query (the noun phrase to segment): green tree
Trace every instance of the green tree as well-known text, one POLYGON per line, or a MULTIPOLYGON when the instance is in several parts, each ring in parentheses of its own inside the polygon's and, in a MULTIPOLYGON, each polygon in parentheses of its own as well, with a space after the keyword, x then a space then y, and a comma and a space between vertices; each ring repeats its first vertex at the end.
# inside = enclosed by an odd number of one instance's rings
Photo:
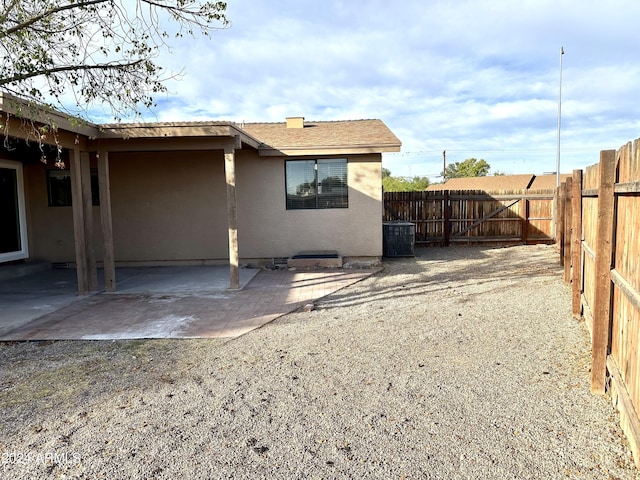
POLYGON ((169 50, 171 37, 207 35, 214 30, 228 25, 225 2, 200 0, 3 0, 0 5, 0 92, 9 93, 37 104, 52 101, 57 108, 66 111, 65 102, 73 98, 79 111, 87 114, 93 104, 106 107, 116 120, 126 113, 140 113, 140 108, 154 106, 154 94, 166 91, 165 82, 170 77, 156 61, 162 50, 169 50))
POLYGON ((473 177, 486 176, 490 170, 490 165, 483 159, 478 160, 475 158, 469 158, 461 162, 455 162, 446 166, 446 171, 442 173, 446 179, 462 177, 473 177))
POLYGON ((392 177, 390 170, 383 168, 382 171, 382 183, 384 191, 421 191, 426 189, 430 183, 427 177, 416 176, 412 178, 402 177, 392 177))

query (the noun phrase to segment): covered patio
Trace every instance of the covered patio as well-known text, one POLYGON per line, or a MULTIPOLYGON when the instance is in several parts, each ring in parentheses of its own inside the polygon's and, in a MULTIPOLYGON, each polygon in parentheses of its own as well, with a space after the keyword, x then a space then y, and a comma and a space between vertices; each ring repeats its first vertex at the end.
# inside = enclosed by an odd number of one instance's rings
MULTIPOLYGON (((26 121, 13 115, 21 113, 20 100, 2 94, 0 98, 0 113, 5 129, 5 158, 13 162, 5 165, 15 179, 16 188, 15 219, 2 217, 3 224, 16 222, 15 239, 3 239, 12 247, 0 252, 0 262, 34 258, 29 249, 42 235, 26 227, 43 224, 41 218, 45 215, 58 218, 57 212, 46 212, 41 215, 25 214, 25 194, 30 188, 23 186, 24 168, 26 164, 34 168, 40 163, 60 163, 70 171, 71 197, 80 201, 69 202, 72 212, 72 223, 60 222, 54 228, 61 230, 71 227, 75 260, 77 294, 84 295, 101 290, 112 292, 119 290, 116 275, 116 253, 114 249, 114 222, 112 211, 110 155, 119 154, 147 157, 161 152, 169 155, 175 151, 186 157, 194 152, 201 158, 209 157, 212 163, 222 161, 224 166, 224 197, 226 201, 226 221, 223 228, 228 232, 228 250, 223 261, 201 262, 211 264, 228 264, 228 288, 240 289, 236 184, 236 151, 243 149, 257 150, 260 142, 229 122, 196 122, 113 125, 72 124, 65 115, 50 111, 32 112, 33 119, 26 121), (97 278, 99 265, 101 279, 97 278)), ((166 264, 198 264, 198 261, 179 262, 166 264)), ((216 222, 216 216, 212 213, 210 222, 216 222)), ((47 183, 49 202, 52 194, 47 183)), ((40 230, 50 234, 43 225, 40 230)), ((211 190, 219 186, 212 182, 211 190)))

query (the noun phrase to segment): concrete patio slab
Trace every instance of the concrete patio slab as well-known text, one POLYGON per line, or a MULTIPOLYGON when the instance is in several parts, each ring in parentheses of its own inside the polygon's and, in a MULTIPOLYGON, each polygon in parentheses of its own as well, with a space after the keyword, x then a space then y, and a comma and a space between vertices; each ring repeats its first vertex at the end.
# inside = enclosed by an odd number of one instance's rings
POLYGON ((38 340, 96 340, 158 338, 222 338, 242 335, 298 308, 363 279, 379 271, 375 269, 357 270, 285 271, 259 271, 242 290, 232 291, 225 288, 205 289, 196 281, 199 271, 189 278, 191 266, 187 268, 182 279, 172 283, 166 272, 134 272, 125 280, 120 283, 123 289, 119 293, 100 294, 79 298, 63 307, 45 314, 27 324, 0 334, 0 341, 38 340))
MULTIPOLYGON (((77 295, 77 279, 75 269, 27 268, 23 265, 8 265, 0 267, 0 336, 54 311, 83 299, 77 295)), ((118 293, 145 294, 154 294, 182 292, 214 292, 223 291, 229 287, 229 269, 227 265, 211 266, 122 268, 117 269, 118 293)), ((257 273, 258 269, 240 269, 240 284, 243 289, 257 273)), ((99 289, 103 290, 102 273, 100 269, 99 274, 99 289)))
MULTIPOLYGON (((61 269, 55 270, 50 269, 40 270, 26 274, 20 274, 12 279, 9 275, 4 275, 0 280, 0 335, 30 322, 44 315, 55 311, 78 300, 76 275, 75 270, 61 269)), ((3 267, 5 273, 11 269, 3 267)))
MULTIPOLYGON (((132 267, 119 269, 117 273, 118 279, 118 293, 147 293, 151 294, 166 293, 203 292, 222 291, 229 288, 229 266, 219 266, 149 267, 140 268, 132 267)), ((258 272, 258 269, 240 269, 240 289, 244 288, 258 272)))

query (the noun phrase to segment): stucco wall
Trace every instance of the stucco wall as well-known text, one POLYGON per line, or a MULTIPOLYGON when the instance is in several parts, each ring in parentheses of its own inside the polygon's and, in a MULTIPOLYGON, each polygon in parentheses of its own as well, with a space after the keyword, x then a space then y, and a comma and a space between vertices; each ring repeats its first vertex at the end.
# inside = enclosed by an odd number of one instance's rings
POLYGON ((211 260, 228 258, 228 242, 223 157, 221 152, 148 152, 142 153, 110 153, 110 171, 114 241, 116 261, 138 262, 159 261, 211 260))
MULTIPOLYGON (((117 262, 140 262, 154 264, 173 262, 225 261, 228 257, 227 211, 223 158, 222 151, 212 152, 175 152, 113 153, 109 154, 115 256, 117 262)), ((285 158, 259 158, 256 152, 240 152, 236 156, 239 253, 241 259, 264 259, 289 256, 304 250, 334 250, 346 257, 377 257, 382 256, 380 154, 348 156, 349 209, 285 210, 285 158)), ((24 167, 31 257, 54 262, 75 262, 72 211, 71 207, 47 207, 46 169, 51 165, 29 164, 24 167)), ((95 252, 99 262, 103 254, 99 207, 93 207, 95 252)))
POLYGON ((285 199, 285 158, 260 158, 242 153, 237 156, 238 198, 238 226, 239 252, 241 258, 262 258, 291 256, 303 250, 337 250, 342 256, 371 256, 378 257, 382 255, 381 156, 377 154, 348 156, 349 207, 345 209, 286 210, 285 199))
MULTIPOLYGON (((30 258, 45 260, 51 262, 75 262, 75 251, 73 229, 73 215, 71 206, 48 207, 47 178, 46 170, 57 168, 52 164, 30 163, 23 166, 25 189, 25 197, 30 258)), ((96 254, 100 259, 102 254, 102 233, 99 207, 92 207, 93 219, 94 240, 96 247, 96 254)))

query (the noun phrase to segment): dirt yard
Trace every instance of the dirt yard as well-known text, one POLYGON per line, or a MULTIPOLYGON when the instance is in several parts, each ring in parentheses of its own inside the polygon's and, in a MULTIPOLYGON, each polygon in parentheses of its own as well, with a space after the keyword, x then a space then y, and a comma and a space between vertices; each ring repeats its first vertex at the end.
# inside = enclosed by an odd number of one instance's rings
POLYGON ((589 342, 584 325, 570 317, 570 290, 563 285, 553 246, 533 246, 502 249, 478 248, 424 249, 417 258, 386 261, 384 271, 321 300, 313 311, 292 313, 238 338, 227 340, 76 341, 0 343, 0 477, 13 479, 58 478, 514 478, 640 479, 617 421, 617 414, 608 399, 589 395, 589 342))

